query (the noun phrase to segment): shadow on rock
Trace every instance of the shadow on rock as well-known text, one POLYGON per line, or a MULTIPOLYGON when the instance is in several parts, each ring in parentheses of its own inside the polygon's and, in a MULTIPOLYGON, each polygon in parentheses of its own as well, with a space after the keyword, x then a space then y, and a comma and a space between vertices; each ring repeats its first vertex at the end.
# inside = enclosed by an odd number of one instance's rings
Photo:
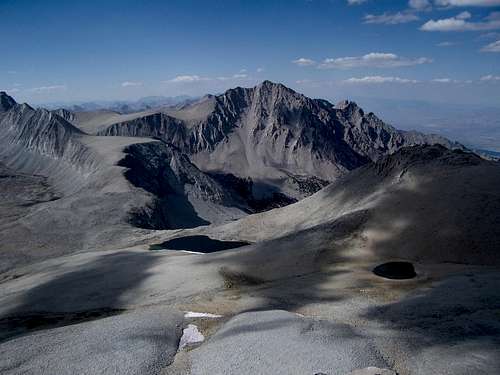
POLYGON ((500 373, 500 288, 500 274, 496 271, 479 270, 475 273, 471 272, 467 274, 450 277, 417 295, 409 296, 397 302, 370 308, 363 317, 379 323, 387 330, 397 332, 395 339, 409 346, 413 354, 409 364, 416 374, 439 373, 453 374, 484 373, 500 373))
POLYGON ((148 253, 121 252, 99 256, 94 260, 84 264, 76 266, 46 282, 32 288, 22 295, 22 299, 16 307, 4 313, 0 320, 0 341, 34 330, 66 325, 101 318, 120 313, 123 306, 122 297, 125 293, 141 284, 149 275, 148 269, 155 265, 155 257, 148 253))

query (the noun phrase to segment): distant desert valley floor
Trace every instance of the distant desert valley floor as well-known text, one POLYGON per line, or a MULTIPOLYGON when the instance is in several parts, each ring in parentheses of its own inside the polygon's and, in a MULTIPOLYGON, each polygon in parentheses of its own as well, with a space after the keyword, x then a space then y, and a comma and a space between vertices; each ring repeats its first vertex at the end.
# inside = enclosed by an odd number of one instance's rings
POLYGON ((322 99, 311 99, 280 84, 266 81, 252 88, 238 88, 194 100, 182 98, 160 106, 117 108, 74 108, 44 109, 18 103, 8 93, 0 92, 0 374, 253 374, 341 375, 500 374, 500 161, 478 155, 461 144, 437 135, 398 130, 349 100, 334 104, 322 99))

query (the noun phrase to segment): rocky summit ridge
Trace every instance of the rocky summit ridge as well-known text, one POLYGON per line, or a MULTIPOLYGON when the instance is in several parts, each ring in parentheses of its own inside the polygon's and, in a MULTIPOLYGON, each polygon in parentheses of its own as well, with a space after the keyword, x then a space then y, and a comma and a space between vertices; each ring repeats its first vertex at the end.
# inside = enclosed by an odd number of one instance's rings
POLYGON ((421 144, 441 144, 449 148, 464 148, 458 144, 439 136, 398 130, 385 123, 372 113, 366 113, 354 102, 344 101, 334 105, 325 100, 309 98, 279 83, 265 81, 255 87, 230 89, 220 95, 203 97, 200 101, 172 109, 166 109, 123 121, 118 121, 99 131, 98 135, 117 136, 152 136, 172 143, 183 152, 189 155, 194 164, 203 171, 229 174, 244 178, 249 178, 270 191, 277 190, 296 199, 310 194, 296 186, 295 179, 319 178, 326 183, 334 180, 347 172, 406 146, 421 144))

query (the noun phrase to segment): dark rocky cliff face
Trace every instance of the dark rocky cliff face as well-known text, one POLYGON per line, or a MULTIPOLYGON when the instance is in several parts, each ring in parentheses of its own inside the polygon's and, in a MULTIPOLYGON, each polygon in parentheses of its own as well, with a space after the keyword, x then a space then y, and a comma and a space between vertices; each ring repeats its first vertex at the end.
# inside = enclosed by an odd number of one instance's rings
POLYGON ((9 110, 17 104, 16 101, 5 92, 4 91, 0 91, 0 113, 5 112, 9 110))
POLYGON ((308 98, 280 84, 265 81, 256 87, 231 89, 218 96, 209 96, 196 103, 189 104, 176 111, 166 111, 111 125, 99 133, 103 135, 142 136, 153 136, 171 143, 190 156, 192 161, 203 171, 231 174, 236 176, 278 185, 279 189, 299 198, 311 194, 297 188, 291 181, 298 179, 318 178, 322 181, 332 181, 345 173, 380 157, 394 152, 403 147, 419 144, 441 144, 448 148, 461 147, 441 137, 400 131, 384 123, 372 113, 367 114, 353 102, 345 101, 333 106, 329 101, 308 98))

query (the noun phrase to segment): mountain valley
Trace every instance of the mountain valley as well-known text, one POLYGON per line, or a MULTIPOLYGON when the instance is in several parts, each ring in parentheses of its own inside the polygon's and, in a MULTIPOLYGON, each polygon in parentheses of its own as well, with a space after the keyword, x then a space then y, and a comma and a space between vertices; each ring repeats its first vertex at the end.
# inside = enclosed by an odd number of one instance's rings
POLYGON ((0 369, 7 374, 43 373, 178 374, 444 374, 495 373, 500 371, 499 275, 500 163, 477 155, 460 144, 435 135, 398 130, 347 100, 334 105, 325 100, 311 99, 278 83, 265 81, 252 88, 239 87, 191 102, 124 113, 105 110, 36 109, 0 92, 0 328, 0 369), (375 270, 389 262, 410 264, 411 275, 403 279, 386 278, 375 270))

